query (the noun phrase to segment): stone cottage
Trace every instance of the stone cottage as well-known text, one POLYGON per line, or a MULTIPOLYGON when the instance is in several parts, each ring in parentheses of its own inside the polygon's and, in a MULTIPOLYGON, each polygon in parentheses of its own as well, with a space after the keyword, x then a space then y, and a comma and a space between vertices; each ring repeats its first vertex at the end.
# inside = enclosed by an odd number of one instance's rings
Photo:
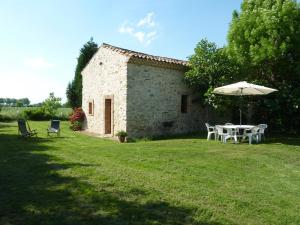
POLYGON ((153 136, 186 133, 196 131, 202 128, 205 120, 204 115, 200 110, 200 106, 197 102, 192 90, 187 86, 183 80, 184 73, 187 69, 187 61, 180 60, 164 57, 154 56, 117 47, 106 44, 102 44, 82 72, 83 88, 82 106, 86 115, 86 119, 84 127, 87 131, 98 134, 102 136, 114 136, 118 131, 123 130, 127 132, 129 137, 138 137, 153 136))

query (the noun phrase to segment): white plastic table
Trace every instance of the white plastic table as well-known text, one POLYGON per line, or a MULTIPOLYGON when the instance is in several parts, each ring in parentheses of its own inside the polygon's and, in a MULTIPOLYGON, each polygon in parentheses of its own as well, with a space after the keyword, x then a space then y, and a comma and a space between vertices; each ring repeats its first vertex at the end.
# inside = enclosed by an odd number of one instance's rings
POLYGON ((251 129, 255 126, 253 125, 221 125, 219 126, 225 129, 251 129))
MULTIPOLYGON (((239 130, 251 129, 256 126, 253 125, 218 125, 224 129, 232 129, 240 131, 239 130)), ((242 138, 244 136, 243 133, 238 132, 236 135, 236 137, 242 138)))

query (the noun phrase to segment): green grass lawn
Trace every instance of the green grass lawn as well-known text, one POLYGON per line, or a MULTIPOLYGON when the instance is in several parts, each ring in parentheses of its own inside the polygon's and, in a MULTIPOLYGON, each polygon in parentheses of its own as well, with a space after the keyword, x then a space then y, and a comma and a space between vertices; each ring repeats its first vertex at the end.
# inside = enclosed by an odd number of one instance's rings
POLYGON ((46 138, 47 122, 30 122, 31 127, 39 130, 39 137, 30 139, 17 138, 17 128, 15 123, 0 123, 0 224, 27 224, 59 225, 64 224, 168 224, 205 224, 210 225, 233 224, 300 224, 300 138, 269 138, 265 144, 223 144, 197 137, 187 137, 167 140, 145 141, 122 144, 73 132, 68 129, 67 123, 63 123, 61 138, 46 138))

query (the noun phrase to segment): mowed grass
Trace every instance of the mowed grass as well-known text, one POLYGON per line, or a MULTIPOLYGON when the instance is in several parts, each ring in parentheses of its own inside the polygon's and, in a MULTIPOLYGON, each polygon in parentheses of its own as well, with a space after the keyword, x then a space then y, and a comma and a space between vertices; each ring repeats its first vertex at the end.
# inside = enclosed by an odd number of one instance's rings
POLYGON ((223 144, 197 137, 186 137, 174 139, 120 144, 114 141, 91 137, 70 131, 66 122, 62 122, 62 132, 61 137, 46 138, 47 122, 30 122, 31 128, 39 129, 39 138, 25 139, 17 137, 16 123, 0 124, 0 224, 41 224, 45 225, 70 224, 204 224, 212 225, 231 224, 300 224, 300 138, 269 138, 265 144, 223 144))

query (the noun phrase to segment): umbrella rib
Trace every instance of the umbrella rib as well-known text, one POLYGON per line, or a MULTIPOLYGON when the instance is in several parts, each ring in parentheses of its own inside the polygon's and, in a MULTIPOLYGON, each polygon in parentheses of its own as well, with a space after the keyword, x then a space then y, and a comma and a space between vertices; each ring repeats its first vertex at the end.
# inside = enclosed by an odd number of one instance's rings
POLYGON ((256 88, 253 88, 256 90, 261 93, 265 95, 267 93, 265 93, 260 90, 256 88))

